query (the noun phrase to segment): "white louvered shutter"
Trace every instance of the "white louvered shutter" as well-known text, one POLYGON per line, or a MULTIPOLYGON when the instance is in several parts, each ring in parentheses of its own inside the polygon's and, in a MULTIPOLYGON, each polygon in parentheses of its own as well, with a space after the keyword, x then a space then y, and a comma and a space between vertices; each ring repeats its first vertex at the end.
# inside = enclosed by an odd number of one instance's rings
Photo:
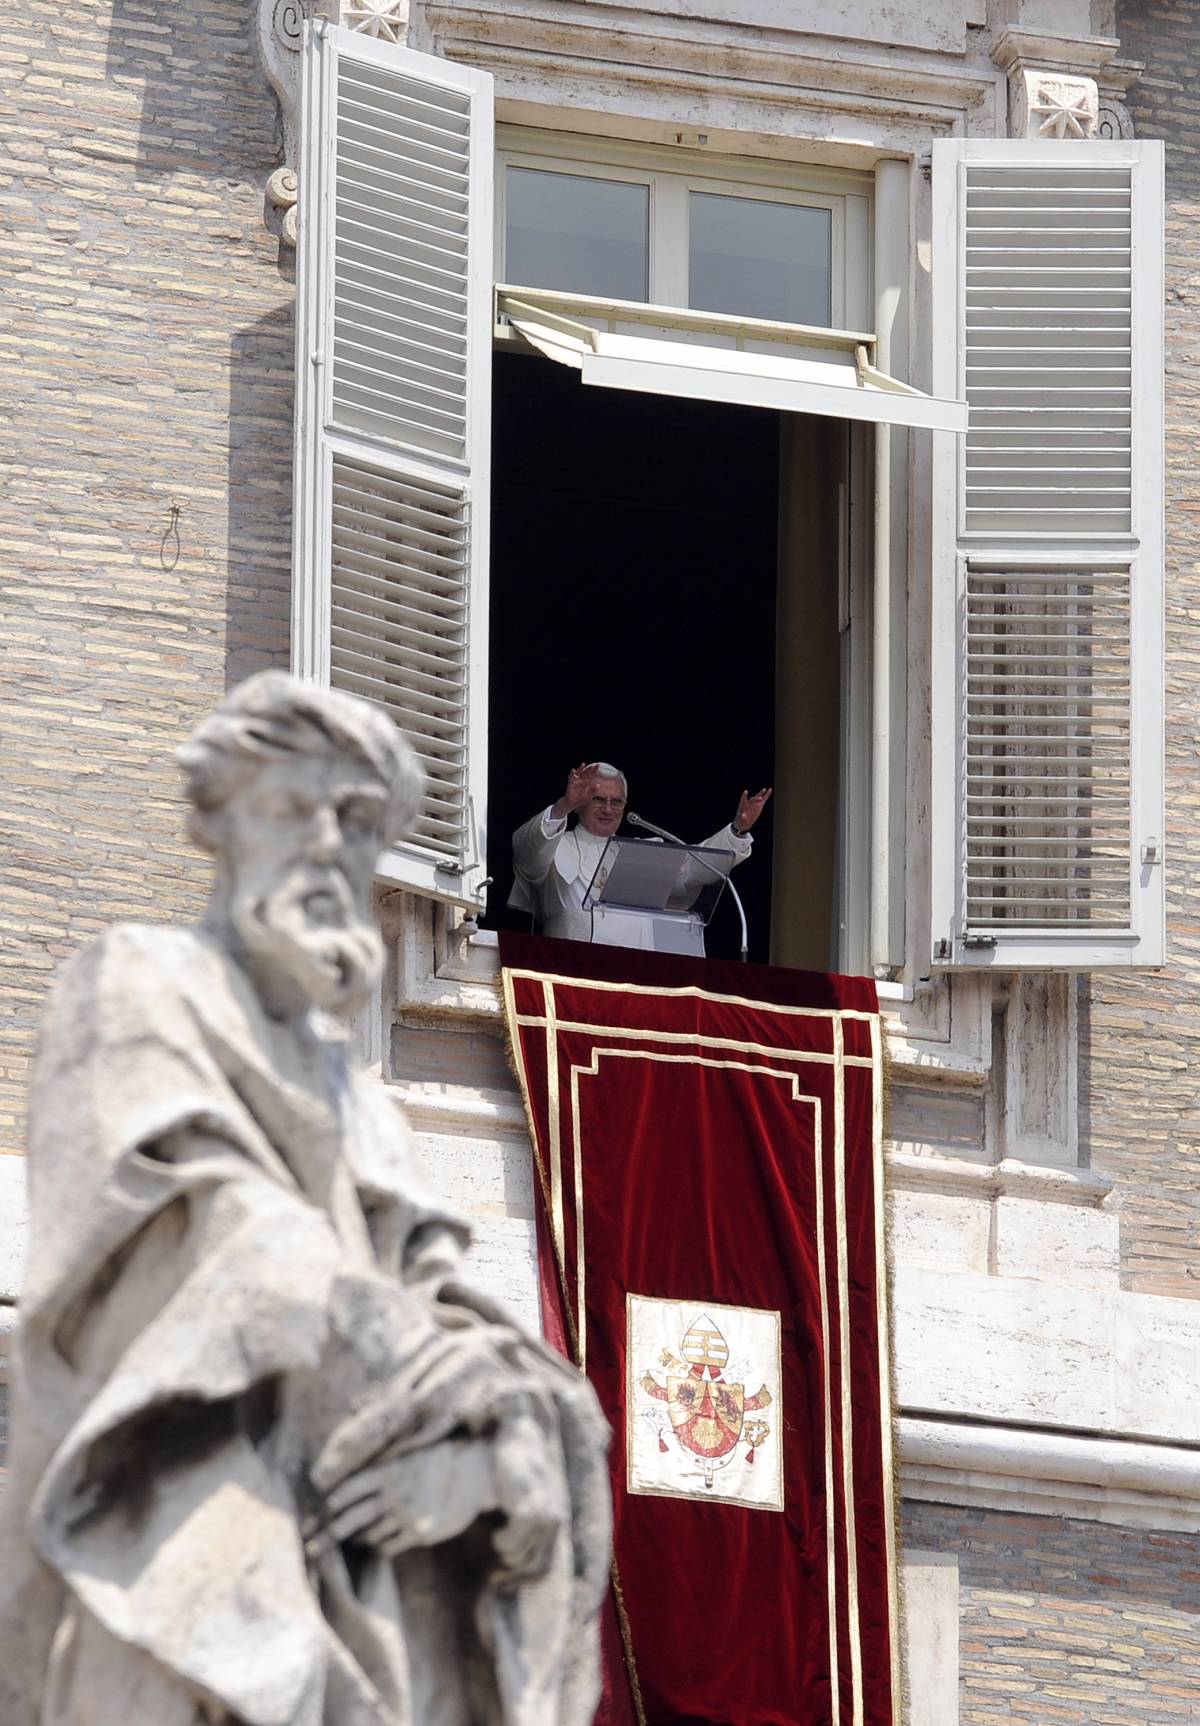
POLYGON ((297 449, 293 663, 299 675, 376 701, 396 720, 420 755, 429 784, 423 813, 411 837, 381 862, 381 874, 427 893, 473 904, 482 896, 485 791, 488 502, 491 338, 493 125, 490 76, 318 22, 306 42, 297 309, 297 449))
POLYGON ((1163 956, 1162 146, 1153 142, 980 141, 934 144, 933 314, 935 394, 965 394, 971 419, 966 439, 939 439, 934 458, 932 960, 940 965, 1075 968, 1160 964, 1163 956))

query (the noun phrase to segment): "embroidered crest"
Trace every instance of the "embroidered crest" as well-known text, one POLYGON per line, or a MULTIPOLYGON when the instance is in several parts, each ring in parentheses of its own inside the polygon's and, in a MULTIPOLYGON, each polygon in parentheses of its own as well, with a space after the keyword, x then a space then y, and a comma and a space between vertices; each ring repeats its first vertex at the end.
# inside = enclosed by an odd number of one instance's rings
POLYGON ((779 1510, 783 1508, 782 1462, 771 1422, 756 1417, 770 1408, 776 1429, 780 1426, 780 1323, 778 1313, 709 1303, 703 1307, 630 1294, 627 1298, 627 1437, 629 1491, 736 1503, 779 1510))

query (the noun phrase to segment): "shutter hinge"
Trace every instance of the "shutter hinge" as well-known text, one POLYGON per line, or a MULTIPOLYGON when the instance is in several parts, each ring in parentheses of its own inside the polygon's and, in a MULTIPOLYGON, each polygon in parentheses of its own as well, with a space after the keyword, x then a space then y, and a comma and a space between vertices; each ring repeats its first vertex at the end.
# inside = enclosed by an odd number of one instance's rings
POLYGON ((321 367, 325 362, 325 358, 324 351, 320 349, 314 349, 310 355, 310 362, 315 367, 321 367))
POLYGON ((1159 843, 1156 837, 1151 837, 1141 846, 1141 861, 1143 865, 1152 866, 1160 864, 1162 859, 1159 843))
MULTIPOLYGON (((980 933, 965 933, 959 939, 959 946, 966 951, 990 951, 997 947, 997 937, 980 933)), ((949 963, 953 960, 954 942, 950 937, 942 937, 935 941, 933 947, 933 962, 938 963, 949 963)))

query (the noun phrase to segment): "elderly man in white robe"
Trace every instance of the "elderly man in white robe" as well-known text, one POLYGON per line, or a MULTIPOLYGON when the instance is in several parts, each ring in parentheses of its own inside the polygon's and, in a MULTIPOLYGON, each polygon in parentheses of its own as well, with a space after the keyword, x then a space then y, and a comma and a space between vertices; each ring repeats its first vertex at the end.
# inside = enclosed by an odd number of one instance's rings
MULTIPOLYGON (((531 912, 546 935, 590 942, 593 938, 593 917, 583 904, 608 840, 620 830, 628 800, 627 780, 619 769, 606 762, 596 761, 572 768, 562 795, 527 821, 513 834, 514 884, 508 905, 531 912)), ((733 855, 730 869, 745 860, 752 850, 751 832, 771 795, 770 786, 753 794, 743 789, 734 818, 701 844, 733 855)))

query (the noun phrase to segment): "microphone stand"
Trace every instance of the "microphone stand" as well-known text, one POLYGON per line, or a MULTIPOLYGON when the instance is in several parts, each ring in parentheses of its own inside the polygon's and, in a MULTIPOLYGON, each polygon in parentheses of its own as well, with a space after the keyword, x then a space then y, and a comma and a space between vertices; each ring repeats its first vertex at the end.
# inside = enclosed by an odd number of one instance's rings
MULTIPOLYGON (((696 857, 694 861, 699 863, 727 885, 737 908, 741 925, 740 961, 746 962, 748 957, 748 927, 742 900, 730 877, 704 858, 696 857)), ((629 813, 626 818, 630 825, 648 830, 663 839, 687 847, 689 843, 634 813, 629 813)))

